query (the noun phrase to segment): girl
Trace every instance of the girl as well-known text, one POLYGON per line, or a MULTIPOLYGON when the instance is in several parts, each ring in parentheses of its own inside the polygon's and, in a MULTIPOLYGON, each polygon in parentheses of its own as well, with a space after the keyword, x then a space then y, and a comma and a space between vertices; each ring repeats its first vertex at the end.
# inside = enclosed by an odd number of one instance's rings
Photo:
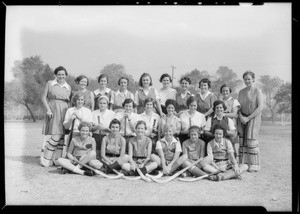
POLYGON ((92 120, 93 124, 92 129, 93 135, 92 135, 96 142, 96 147, 97 157, 100 157, 101 142, 102 142, 103 137, 110 133, 109 126, 115 115, 114 111, 108 109, 109 99, 107 96, 100 96, 98 100, 98 105, 99 109, 92 112, 92 120))
POLYGON ((158 139, 157 134, 158 129, 158 125, 160 121, 160 116, 157 114, 153 112, 153 99, 151 98, 146 98, 144 104, 145 102, 145 112, 144 112, 141 114, 140 115, 141 119, 146 123, 146 128, 145 135, 151 139, 153 147, 152 150, 155 150, 155 143, 156 143, 158 139))
POLYGON ((66 83, 65 79, 68 74, 65 68, 59 65, 54 71, 55 79, 47 82, 45 89, 42 96, 42 102, 46 109, 47 110, 43 127, 42 134, 51 136, 46 142, 44 148, 42 148, 42 153, 40 159, 41 166, 48 167, 53 165, 53 158, 55 159, 53 154, 57 151, 60 156, 62 152, 62 147, 64 143, 64 138, 65 130, 63 125, 63 121, 65 117, 65 114, 69 106, 70 99, 71 93, 71 87, 66 83), (59 145, 59 148, 56 147, 59 145))
POLYGON ((124 111, 123 106, 122 108, 122 103, 123 103, 125 99, 130 99, 134 100, 134 96, 131 92, 127 90, 127 87, 129 83, 129 79, 126 77, 122 76, 118 81, 118 85, 120 86, 120 89, 116 92, 112 94, 112 100, 111 98, 112 104, 110 108, 110 109, 116 112, 116 113, 120 111, 124 111))
POLYGON ((177 107, 178 113, 178 117, 184 111, 188 110, 189 107, 187 105, 187 99, 192 96, 195 96, 188 90, 191 83, 191 81, 188 77, 184 77, 180 79, 181 90, 179 94, 178 92, 175 99, 178 105, 178 109, 177 107))
POLYGON ((159 92, 161 108, 163 113, 166 114, 167 114, 167 112, 166 108, 165 103, 167 99, 171 99, 175 100, 176 94, 177 93, 175 89, 171 88, 172 79, 170 75, 166 73, 160 77, 160 81, 163 85, 163 88, 160 89, 159 92))
POLYGON ((160 116, 164 116, 164 114, 161 109, 161 106, 159 100, 159 95, 157 90, 151 87, 152 85, 152 79, 149 73, 143 73, 139 80, 139 85, 140 87, 135 94, 135 103, 137 106, 137 113, 140 114, 143 112, 144 112, 144 102, 146 98, 151 97, 154 101, 155 102, 154 109, 156 110, 153 110, 154 112, 159 114, 160 116))
MULTIPOLYGON (((112 90, 109 88, 107 88, 108 80, 108 75, 106 74, 101 74, 98 78, 99 88, 94 91, 95 103, 97 103, 99 97, 104 95, 108 97, 109 101, 109 105, 108 108, 110 108, 111 99, 112 95, 112 90)), ((99 108, 98 105, 95 105, 95 109, 93 110, 97 110, 99 108)))
POLYGON ((165 175, 169 175, 171 174, 177 169, 187 160, 187 156, 183 156, 179 157, 182 150, 180 143, 177 139, 174 138, 173 134, 173 130, 172 128, 167 126, 164 130, 164 138, 161 139, 157 141, 156 145, 156 149, 158 154, 158 156, 154 154, 151 155, 151 161, 156 162, 159 168, 162 168, 165 175))
POLYGON ((85 75, 81 75, 74 79, 76 85, 77 83, 79 87, 78 91, 76 91, 72 92, 73 96, 72 94, 73 97, 76 93, 81 92, 85 95, 84 96, 85 101, 84 106, 92 111, 94 110, 94 103, 95 105, 94 98, 94 93, 91 91, 87 89, 87 87, 89 84, 89 80, 85 75))
POLYGON ((245 164, 238 165, 234 157, 234 151, 230 141, 224 137, 227 131, 222 124, 216 124, 213 129, 214 139, 208 143, 207 148, 207 155, 214 161, 210 164, 204 165, 203 168, 205 171, 210 173, 215 172, 220 169, 223 172, 216 175, 212 175, 207 178, 210 180, 217 181, 230 179, 235 178, 241 179, 240 175, 248 169, 248 166, 245 164), (227 170, 232 167, 234 170, 227 170))
POLYGON ((103 138, 101 148, 101 156, 102 160, 109 164, 110 167, 116 169, 116 170, 120 170, 121 168, 125 170, 126 168, 125 163, 129 163, 134 164, 134 163, 125 152, 126 146, 126 142, 124 138, 119 134, 120 128, 120 123, 117 119, 113 119, 110 123, 109 127, 111 131, 108 135, 103 138))
POLYGON ((168 99, 166 102, 167 111, 167 115, 160 120, 158 131, 158 138, 159 140, 162 136, 163 138, 164 131, 166 127, 171 127, 173 130, 174 135, 177 136, 180 132, 181 128, 181 124, 180 120, 176 115, 176 110, 177 104, 175 100, 168 99))
POLYGON ((211 81, 206 78, 203 78, 199 83, 200 93, 196 94, 197 104, 197 111, 198 111, 203 114, 207 118, 213 111, 212 109, 213 103, 216 99, 217 101, 217 97, 211 92, 209 90, 211 87, 211 81))
MULTIPOLYGON (((194 175, 198 177, 206 174, 208 174, 201 170, 202 169, 204 165, 209 164, 211 163, 210 159, 207 155, 205 158, 205 143, 200 138, 199 140, 200 131, 200 127, 193 125, 191 126, 190 126, 188 130, 189 132, 189 139, 185 140, 182 144, 182 148, 183 154, 187 156, 187 160, 183 163, 183 167, 185 167, 200 159, 202 159, 198 164, 188 169, 189 172, 194 175)), ((183 173, 183 178, 187 175, 183 173)))
POLYGON ((78 127, 78 128, 80 132, 79 136, 72 138, 70 145, 68 149, 67 156, 68 159, 64 158, 60 158, 58 159, 58 163, 64 168, 78 174, 92 176, 93 172, 90 170, 83 170, 81 165, 74 161, 75 160, 79 161, 85 164, 87 164, 94 168, 99 169, 101 168, 103 164, 98 160, 96 158, 96 144, 94 138, 90 137, 89 133, 90 133, 91 126, 90 123, 85 122, 81 122, 78 127))
MULTIPOLYGON (((144 174, 152 172, 152 171, 158 167, 157 163, 155 162, 150 162, 150 160, 152 149, 152 143, 151 139, 145 136, 145 132, 147 128, 145 122, 143 121, 138 121, 136 125, 136 136, 130 139, 129 142, 129 151, 128 153, 130 158, 135 162, 136 166, 140 168, 141 172, 144 174)), ((126 171, 129 171, 134 169, 136 167, 128 165, 127 163, 126 171)))
POLYGON ((180 120, 182 125, 179 137, 181 143, 188 139, 189 137, 188 135, 189 131, 189 127, 193 126, 194 125, 198 126, 200 129, 200 134, 199 136, 203 134, 203 129, 206 123, 206 120, 203 114, 197 111, 197 101, 195 97, 194 96, 190 96, 187 100, 186 106, 187 104, 188 108, 188 111, 184 111, 180 116, 180 120))

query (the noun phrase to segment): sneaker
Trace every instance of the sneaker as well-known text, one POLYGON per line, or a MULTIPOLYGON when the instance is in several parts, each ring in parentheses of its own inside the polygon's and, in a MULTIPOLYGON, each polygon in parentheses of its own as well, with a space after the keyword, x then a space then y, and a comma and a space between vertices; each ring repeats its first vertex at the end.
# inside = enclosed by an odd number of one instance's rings
POLYGON ((42 155, 40 158, 40 164, 45 167, 48 167, 53 166, 53 161, 52 160, 48 160, 43 157, 42 155))
POLYGON ((179 176, 183 178, 184 178, 188 176, 186 172, 184 172, 179 176))
POLYGON ((250 165, 249 170, 248 168, 248 172, 258 172, 260 170, 260 166, 258 165, 250 165))
POLYGON ((212 181, 220 181, 221 179, 222 178, 218 175, 211 175, 207 177, 209 178, 208 179, 212 181))
POLYGON ((95 174, 92 170, 88 169, 84 171, 84 175, 90 176, 94 176, 95 174))

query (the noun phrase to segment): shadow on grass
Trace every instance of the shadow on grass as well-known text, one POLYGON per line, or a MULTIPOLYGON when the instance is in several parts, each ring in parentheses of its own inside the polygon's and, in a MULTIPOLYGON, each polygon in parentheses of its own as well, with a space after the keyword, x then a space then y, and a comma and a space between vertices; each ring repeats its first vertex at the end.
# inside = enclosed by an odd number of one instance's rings
POLYGON ((15 161, 16 161, 27 164, 34 165, 40 165, 39 160, 40 162, 40 156, 6 156, 4 157, 10 160, 15 161))

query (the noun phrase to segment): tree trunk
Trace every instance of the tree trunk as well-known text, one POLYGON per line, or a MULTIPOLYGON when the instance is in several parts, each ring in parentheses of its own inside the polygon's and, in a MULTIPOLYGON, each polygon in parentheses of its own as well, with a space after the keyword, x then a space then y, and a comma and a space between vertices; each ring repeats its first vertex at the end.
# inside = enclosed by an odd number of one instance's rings
POLYGON ((274 112, 272 111, 271 113, 273 125, 275 123, 274 118, 274 112))
POLYGON ((30 113, 31 116, 33 120, 33 122, 36 122, 36 120, 28 104, 29 103, 26 103, 24 104, 30 113))

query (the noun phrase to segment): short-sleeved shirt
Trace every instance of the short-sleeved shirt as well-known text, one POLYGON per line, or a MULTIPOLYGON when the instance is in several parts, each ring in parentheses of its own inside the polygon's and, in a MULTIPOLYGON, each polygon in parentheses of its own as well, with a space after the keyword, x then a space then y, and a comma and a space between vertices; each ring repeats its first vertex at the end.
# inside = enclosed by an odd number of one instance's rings
POLYGON ((122 105, 125 100, 126 99, 130 99, 134 100, 134 95, 130 91, 126 90, 123 92, 122 92, 119 90, 113 93, 112 94, 111 103, 113 106, 113 110, 122 109, 123 109, 122 105))
POLYGON ((184 141, 182 145, 183 154, 187 154, 188 158, 188 159, 193 160, 197 160, 201 157, 205 158, 204 157, 205 151, 205 144, 203 140, 199 139, 194 143, 192 143, 190 139, 188 139, 184 141))
POLYGON ((193 125, 195 125, 201 128, 203 128, 206 124, 206 120, 204 114, 201 113, 196 111, 193 115, 190 115, 190 114, 187 110, 180 115, 180 119, 182 124, 182 130, 188 130, 189 127, 193 125))
POLYGON ((160 116, 157 114, 152 112, 150 117, 145 114, 147 113, 143 112, 144 113, 140 114, 141 120, 145 121, 147 128, 146 133, 148 134, 152 133, 153 128, 155 128, 157 130, 158 125, 160 121, 160 116))
POLYGON ((167 161, 172 160, 175 153, 178 152, 182 152, 182 150, 180 142, 173 137, 171 143, 168 143, 165 138, 163 138, 157 141, 156 146, 156 150, 161 149, 163 150, 164 156, 167 161))
MULTIPOLYGON (((115 118, 119 120, 121 124, 120 133, 123 137, 125 133, 125 117, 124 119, 125 112, 119 112, 115 114, 115 118)), ((130 116, 132 120, 133 126, 135 127, 137 122, 142 119, 141 118, 140 115, 137 114, 133 112, 130 115, 130 116)), ((126 136, 135 135, 135 132, 132 131, 130 127, 128 119, 126 119, 126 136)))
MULTIPOLYGON (((102 112, 98 109, 99 110, 94 110, 92 113, 92 120, 93 124, 99 125, 101 125, 105 126, 103 127, 109 129, 110 122, 114 119, 115 113, 114 111, 107 109, 106 109, 102 112), (100 120, 100 124, 99 124, 99 120, 100 120)), ((99 134, 99 130, 98 130, 93 133, 99 134)), ((102 134, 104 134, 103 132, 102 134)))
MULTIPOLYGON (((227 117, 228 121, 228 130, 230 131, 234 131, 236 129, 234 123, 232 119, 227 117)), ((209 117, 204 128, 205 131, 211 131, 212 127, 211 125, 212 121, 211 122, 212 118, 213 117, 209 117)), ((218 116, 214 115, 213 118, 217 118, 218 119, 216 120, 221 120, 224 118, 222 117, 223 118, 218 118, 216 117, 218 116)))
POLYGON ((113 136, 110 134, 106 136, 105 135, 102 141, 102 143, 106 143, 106 149, 105 153, 107 154, 120 155, 122 147, 122 143, 124 142, 125 144, 125 138, 119 134, 113 136))
POLYGON ((170 99, 175 100, 176 98, 176 93, 177 93, 176 89, 170 88, 166 90, 161 89, 159 90, 160 104, 163 106, 165 106, 165 103, 167 99, 170 99))
POLYGON ((152 143, 150 138, 148 137, 143 138, 140 142, 136 136, 130 139, 129 142, 132 146, 133 150, 133 157, 142 157, 146 158, 148 155, 148 146, 150 142, 151 144, 151 150, 152 148, 152 143))
POLYGON ((220 143, 218 143, 214 140, 216 139, 211 140, 207 145, 207 155, 213 157, 213 159, 228 159, 229 157, 229 153, 233 153, 234 151, 231 143, 230 140, 223 138, 222 139, 220 143))
POLYGON ((70 150, 71 146, 69 146, 68 153, 69 153, 77 157, 80 156, 80 157, 86 154, 91 151, 92 151, 93 145, 93 144, 95 145, 96 144, 94 138, 93 138, 89 136, 83 142, 80 137, 81 136, 75 136, 77 137, 73 137, 70 143, 70 145, 73 144, 73 151, 70 150))
MULTIPOLYGON (((87 122, 92 123, 92 114, 91 110, 85 107, 80 107, 82 108, 78 109, 76 107, 72 107, 67 110, 63 124, 66 124, 70 119, 73 113, 76 112, 78 113, 79 117, 83 118, 82 119, 80 122, 80 120, 76 118, 74 124, 73 132, 79 132, 78 127, 81 122, 87 122)), ((71 127, 68 129, 71 130, 71 127)))

